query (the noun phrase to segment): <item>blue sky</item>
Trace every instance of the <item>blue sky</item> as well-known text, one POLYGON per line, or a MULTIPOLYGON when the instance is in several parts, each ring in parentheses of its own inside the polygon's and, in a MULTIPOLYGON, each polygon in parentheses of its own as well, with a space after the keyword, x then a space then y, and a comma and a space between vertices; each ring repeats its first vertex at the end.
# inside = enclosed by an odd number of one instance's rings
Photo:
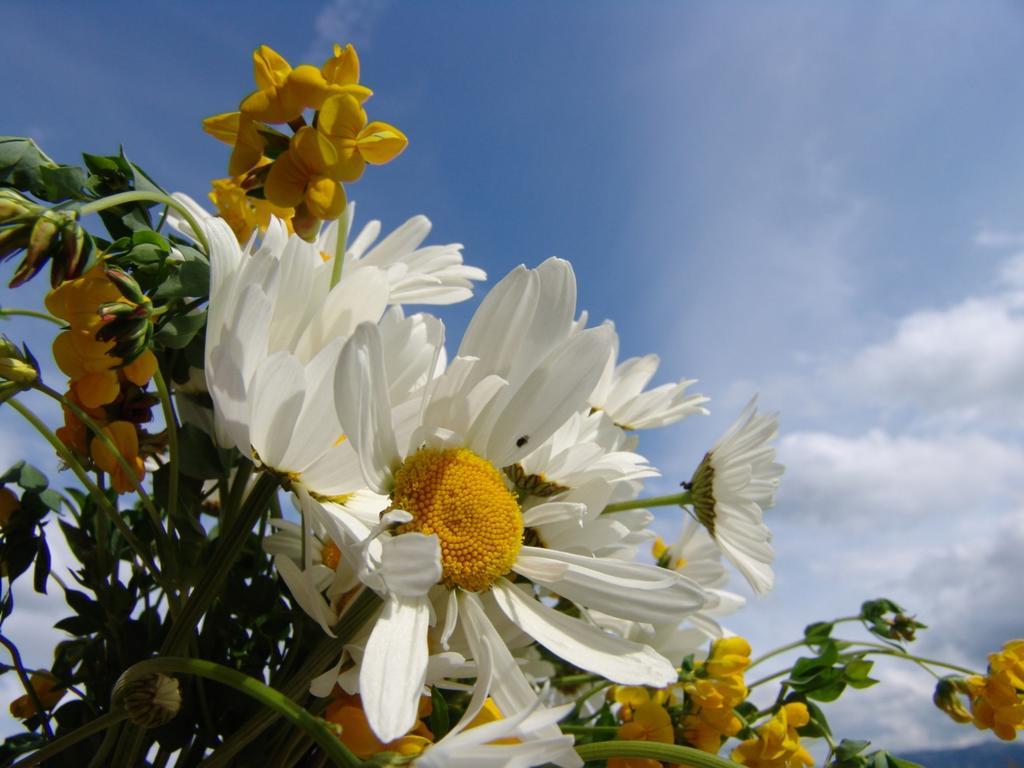
MULTIPOLYGON (((730 625, 763 649, 787 641, 812 620, 854 612, 862 599, 884 594, 905 602, 934 628, 921 649, 983 667, 984 654, 1024 631, 1021 573, 1024 385, 1024 140, 1024 8, 1011 2, 775 3, 370 2, 366 0, 279 3, 5 3, 3 133, 34 136, 54 158, 73 163, 80 151, 112 153, 119 144, 166 187, 204 198, 209 178, 225 175, 227 148, 199 132, 201 117, 232 109, 252 86, 249 53, 265 42, 294 62, 323 60, 333 41, 352 41, 360 50, 372 117, 394 122, 411 137, 408 152, 350 188, 359 219, 380 218, 387 229, 420 212, 434 220, 434 242, 462 241, 467 259, 498 278, 514 265, 559 254, 575 263, 581 302, 594 320, 615 319, 626 355, 658 352, 664 361, 658 382, 692 376, 712 399, 712 414, 644 438, 641 447, 666 474, 654 490, 666 490, 682 479, 755 391, 766 408, 782 411, 781 457, 789 468, 776 508, 767 514, 778 544, 778 590, 756 601, 730 625)), ((898 748, 976 739, 929 709, 931 682, 918 669, 891 670, 891 684, 837 706, 838 732, 898 748)), ((476 301, 443 314, 455 339, 476 301)), ((663 513, 658 529, 672 535, 681 521, 663 513)), ((2 459, 25 449, 8 439, 2 459)))

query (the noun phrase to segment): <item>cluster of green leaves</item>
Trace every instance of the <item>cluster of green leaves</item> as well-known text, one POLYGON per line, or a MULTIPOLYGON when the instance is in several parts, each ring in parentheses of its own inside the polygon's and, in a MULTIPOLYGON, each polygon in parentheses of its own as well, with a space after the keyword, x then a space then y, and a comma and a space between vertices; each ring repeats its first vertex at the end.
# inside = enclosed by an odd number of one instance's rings
MULTIPOLYGON (((0 608, 0 627, 15 609, 10 585, 33 568, 35 588, 41 592, 52 586, 46 528, 55 520, 76 561, 73 572, 56 574, 67 586, 63 591, 69 612, 55 627, 65 638, 57 644, 51 669, 61 685, 75 687, 54 710, 25 720, 25 732, 8 737, 0 747, 0 766, 49 741, 48 726, 60 738, 110 710, 112 687, 121 673, 135 663, 160 653, 172 623, 167 595, 101 505, 115 509, 138 545, 149 553, 160 552, 162 577, 178 594, 188 594, 217 557, 221 517, 227 506, 236 512, 249 476, 238 468, 251 466, 246 458, 215 446, 206 432, 192 424, 179 425, 177 475, 161 455, 152 474, 151 496, 163 528, 158 528, 141 502, 106 490, 104 501, 69 487, 63 494, 50 488, 44 474, 22 463, 0 476, 0 484, 19 489, 20 508, 3 529, 0 545, 7 586, 0 608), (177 504, 170 504, 173 483, 177 504)), ((202 368, 209 275, 208 258, 189 241, 166 231, 167 211, 159 201, 131 199, 110 207, 95 206, 104 231, 83 233, 92 263, 101 252, 108 264, 125 273, 152 305, 152 332, 145 337, 167 379, 184 383, 195 368, 202 368)), ((260 544, 266 523, 248 536, 188 648, 188 654, 215 662, 275 686, 290 678, 324 634, 291 599, 260 544)), ((82 167, 61 165, 48 158, 30 139, 0 138, 0 188, 37 199, 41 210, 61 210, 77 220, 77 211, 93 202, 124 193, 165 194, 151 178, 121 152, 110 156, 84 154, 82 167)), ((154 742, 164 751, 183 750, 179 765, 195 765, 206 752, 253 719, 260 706, 221 684, 182 679, 183 708, 167 725, 146 732, 144 750, 154 742)), ((268 756, 292 731, 270 728, 234 759, 232 765, 265 765, 268 756)), ((83 754, 100 753, 104 734, 98 734, 48 761, 46 765, 80 768, 83 754)), ((275 494, 261 517, 281 514, 275 494)), ((193 408, 209 409, 208 397, 194 396, 193 408)), ((155 436, 156 444, 166 445, 166 436, 155 436)), ((307 702, 304 686, 296 695, 307 702)))

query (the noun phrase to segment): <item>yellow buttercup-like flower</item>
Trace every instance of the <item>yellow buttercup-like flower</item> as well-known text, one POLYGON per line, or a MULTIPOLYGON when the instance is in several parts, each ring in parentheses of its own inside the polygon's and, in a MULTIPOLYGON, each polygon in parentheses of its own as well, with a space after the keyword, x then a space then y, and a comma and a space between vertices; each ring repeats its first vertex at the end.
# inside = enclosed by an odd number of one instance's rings
MULTIPOLYGON (((253 119, 270 123, 286 123, 297 119, 305 109, 319 109, 326 98, 333 94, 346 93, 362 102, 373 93, 368 89, 355 83, 341 83, 329 81, 321 70, 311 65, 301 65, 293 69, 284 58, 268 46, 262 45, 253 53, 254 73, 257 89, 242 101, 239 111, 253 119)), ((339 66, 331 70, 332 76, 343 69, 339 66)))
POLYGON ((103 428, 103 433, 108 437, 132 470, 132 473, 126 472, 113 452, 99 439, 92 440, 91 451, 93 460, 97 467, 110 476, 112 487, 119 493, 126 493, 134 490, 142 481, 145 472, 142 458, 139 455, 139 442, 135 425, 125 421, 115 421, 103 428))
POLYGON ((337 153, 333 145, 315 129, 305 126, 292 138, 289 149, 274 161, 268 174, 264 188, 265 197, 273 204, 281 207, 292 208, 304 205, 315 218, 322 219, 337 218, 345 208, 346 202, 344 189, 330 174, 330 170, 337 162, 337 153))
MULTIPOLYGON (((58 679, 50 672, 35 672, 30 677, 30 684, 43 708, 47 710, 52 709, 66 693, 66 689, 58 686, 58 679)), ((22 719, 27 719, 37 714, 38 709, 33 698, 26 693, 14 700, 10 706, 10 711, 13 716, 22 719)))
POLYGON ((361 176, 367 163, 378 165, 387 163, 403 151, 408 143, 407 137, 394 126, 380 121, 368 122, 366 112, 355 98, 347 94, 339 94, 324 100, 317 123, 317 130, 332 144, 337 156, 330 169, 331 177, 344 182, 355 181, 361 176))
POLYGON ((733 750, 731 757, 736 762, 754 768, 797 768, 814 765, 813 758, 801 744, 799 735, 796 729, 808 724, 810 718, 805 704, 798 702, 784 704, 771 720, 757 729, 757 736, 744 741, 733 750))
POLYGON ((708 659, 698 666, 698 678, 683 685, 687 700, 687 712, 682 719, 683 735, 687 742, 706 752, 717 753, 724 737, 736 736, 744 725, 732 710, 746 699, 748 691, 743 678, 744 670, 749 666, 751 649, 749 643, 741 637, 729 637, 715 641, 708 659))
POLYGON ((278 206, 268 200, 258 198, 248 195, 241 185, 242 177, 215 179, 208 197, 217 207, 219 215, 230 225, 239 242, 245 243, 256 228, 263 232, 269 227, 271 215, 283 220, 290 231, 290 221, 294 213, 294 208, 278 206))

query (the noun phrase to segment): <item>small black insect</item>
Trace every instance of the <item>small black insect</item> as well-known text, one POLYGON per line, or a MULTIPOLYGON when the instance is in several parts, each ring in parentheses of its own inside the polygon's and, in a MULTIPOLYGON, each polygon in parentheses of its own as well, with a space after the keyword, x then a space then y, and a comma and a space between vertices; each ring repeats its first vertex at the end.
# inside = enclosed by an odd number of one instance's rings
POLYGON ((516 446, 520 448, 526 445, 529 440, 529 436, 523 435, 516 440, 516 446))

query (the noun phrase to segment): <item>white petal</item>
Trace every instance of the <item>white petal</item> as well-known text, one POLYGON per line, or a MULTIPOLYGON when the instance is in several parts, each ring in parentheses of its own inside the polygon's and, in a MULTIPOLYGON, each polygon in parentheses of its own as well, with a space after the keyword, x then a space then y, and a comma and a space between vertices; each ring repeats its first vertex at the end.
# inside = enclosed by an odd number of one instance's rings
POLYGON ((411 532, 394 536, 386 536, 381 539, 382 550, 381 557, 383 578, 388 591, 403 597, 414 597, 426 595, 432 587, 440 581, 442 573, 440 544, 437 536, 411 532))
POLYGON ((624 640, 604 632, 579 620, 554 610, 521 592, 505 579, 499 579, 492 590, 496 603, 508 617, 545 647, 568 662, 620 684, 664 687, 677 680, 676 670, 670 662, 648 646, 624 640))
POLYGON ((343 349, 335 380, 335 404, 342 427, 357 453, 365 480, 373 491, 385 494, 389 493, 393 482, 393 471, 400 461, 396 445, 379 331, 375 324, 365 323, 358 327, 343 349))
POLYGON ((541 562, 552 562, 566 567, 559 578, 530 577, 565 598, 616 617, 643 622, 657 623, 679 619, 707 606, 710 597, 697 583, 680 573, 653 565, 610 558, 591 557, 534 547, 523 547, 513 569, 518 571, 523 561, 536 572, 541 562))
POLYGON ((486 456, 499 467, 516 462, 546 440, 572 415, 583 408, 601 373, 612 337, 610 328, 603 326, 575 334, 538 366, 515 393, 498 418, 489 436, 486 456))
POLYGON ((301 365, 289 352, 279 352, 265 359, 259 366, 254 374, 249 397, 250 407, 249 420, 251 445, 263 463, 275 469, 284 469, 282 462, 290 445, 294 428, 302 409, 305 395, 305 376, 301 365))
POLYGON ((405 735, 415 724, 420 696, 425 680, 428 656, 427 634, 430 615, 429 602, 424 598, 405 598, 390 595, 371 633, 362 660, 359 680, 362 701, 370 726, 379 738, 386 743, 405 735))

